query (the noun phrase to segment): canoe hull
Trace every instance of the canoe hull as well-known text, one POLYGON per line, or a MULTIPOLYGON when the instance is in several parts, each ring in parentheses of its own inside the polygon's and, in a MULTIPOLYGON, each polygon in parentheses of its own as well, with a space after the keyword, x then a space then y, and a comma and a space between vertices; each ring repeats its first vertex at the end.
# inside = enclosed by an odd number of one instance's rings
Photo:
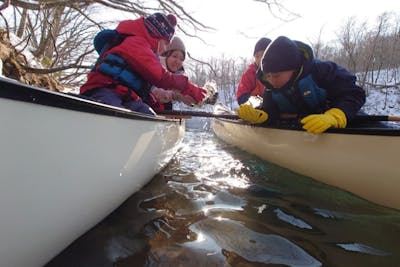
POLYGON ((173 120, 151 119, 139 116, 138 119, 98 114, 0 98, 1 151, 0 156, 0 213, 2 217, 0 232, 0 266, 42 266, 77 238, 103 219, 132 194, 143 186, 166 165, 178 149, 184 135, 184 122, 173 120))
POLYGON ((389 207, 400 209, 400 195, 398 189, 400 185, 400 169, 398 165, 398 154, 400 150, 400 136, 367 135, 340 133, 326 133, 319 135, 309 134, 303 131, 257 127, 227 120, 214 120, 212 125, 214 133, 221 139, 261 158, 303 175, 311 177, 322 182, 348 191, 376 203, 389 207))

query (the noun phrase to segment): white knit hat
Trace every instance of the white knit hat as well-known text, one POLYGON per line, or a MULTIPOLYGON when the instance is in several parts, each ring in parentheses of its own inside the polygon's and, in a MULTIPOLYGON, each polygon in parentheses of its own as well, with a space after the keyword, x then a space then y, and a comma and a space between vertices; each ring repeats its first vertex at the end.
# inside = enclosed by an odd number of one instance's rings
POLYGON ((168 56, 172 51, 179 50, 183 52, 184 56, 186 56, 186 50, 185 46, 183 42, 179 37, 175 36, 174 36, 171 40, 170 44, 166 47, 166 51, 161 55, 164 56, 168 56))

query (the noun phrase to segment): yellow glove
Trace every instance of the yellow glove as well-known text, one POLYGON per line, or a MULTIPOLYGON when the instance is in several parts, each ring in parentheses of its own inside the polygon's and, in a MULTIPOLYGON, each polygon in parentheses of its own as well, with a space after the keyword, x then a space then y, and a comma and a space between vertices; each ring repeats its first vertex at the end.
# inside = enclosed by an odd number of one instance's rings
POLYGON ((241 104, 237 110, 238 116, 242 119, 251 123, 257 124, 265 122, 268 118, 268 114, 265 112, 261 110, 253 108, 251 105, 245 104, 241 104))
POLYGON ((303 129, 307 130, 307 132, 317 134, 321 133, 325 131, 331 127, 338 128, 345 128, 347 123, 347 118, 343 111, 337 108, 333 108, 328 110, 323 114, 315 114, 307 116, 300 121, 303 125, 303 129))

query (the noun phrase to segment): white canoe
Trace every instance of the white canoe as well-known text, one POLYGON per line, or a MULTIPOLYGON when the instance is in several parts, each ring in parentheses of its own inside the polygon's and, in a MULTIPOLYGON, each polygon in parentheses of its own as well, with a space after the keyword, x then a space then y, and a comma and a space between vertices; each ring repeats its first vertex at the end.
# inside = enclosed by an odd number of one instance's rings
POLYGON ((100 221, 131 195, 143 186, 168 163, 179 147, 184 135, 184 121, 148 116, 71 96, 31 87, 5 78, 0 78, 0 216, 0 265, 9 267, 40 266, 45 264, 73 241, 100 221))
POLYGON ((281 166, 300 174, 311 177, 324 183, 338 187, 375 203, 400 210, 400 129, 354 127, 343 129, 335 129, 319 135, 309 134, 302 130, 298 130, 249 125, 238 120, 214 119, 212 125, 214 133, 225 142, 232 144, 263 159, 281 166))

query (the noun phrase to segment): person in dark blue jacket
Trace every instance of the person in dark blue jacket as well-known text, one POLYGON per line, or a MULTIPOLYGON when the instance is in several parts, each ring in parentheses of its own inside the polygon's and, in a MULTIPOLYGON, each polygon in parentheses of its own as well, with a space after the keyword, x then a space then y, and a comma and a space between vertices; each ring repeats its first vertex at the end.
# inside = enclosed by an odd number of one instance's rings
POLYGON ((239 117, 252 123, 273 123, 285 114, 295 114, 300 117, 304 129, 311 133, 319 134, 330 128, 345 128, 347 124, 358 112, 365 102, 365 92, 360 86, 356 85, 356 77, 345 69, 333 62, 314 59, 312 48, 301 42, 292 40, 284 36, 280 36, 268 46, 262 58, 261 67, 257 73, 257 77, 265 86, 262 107, 255 108, 248 104, 241 104, 238 110, 239 117))

